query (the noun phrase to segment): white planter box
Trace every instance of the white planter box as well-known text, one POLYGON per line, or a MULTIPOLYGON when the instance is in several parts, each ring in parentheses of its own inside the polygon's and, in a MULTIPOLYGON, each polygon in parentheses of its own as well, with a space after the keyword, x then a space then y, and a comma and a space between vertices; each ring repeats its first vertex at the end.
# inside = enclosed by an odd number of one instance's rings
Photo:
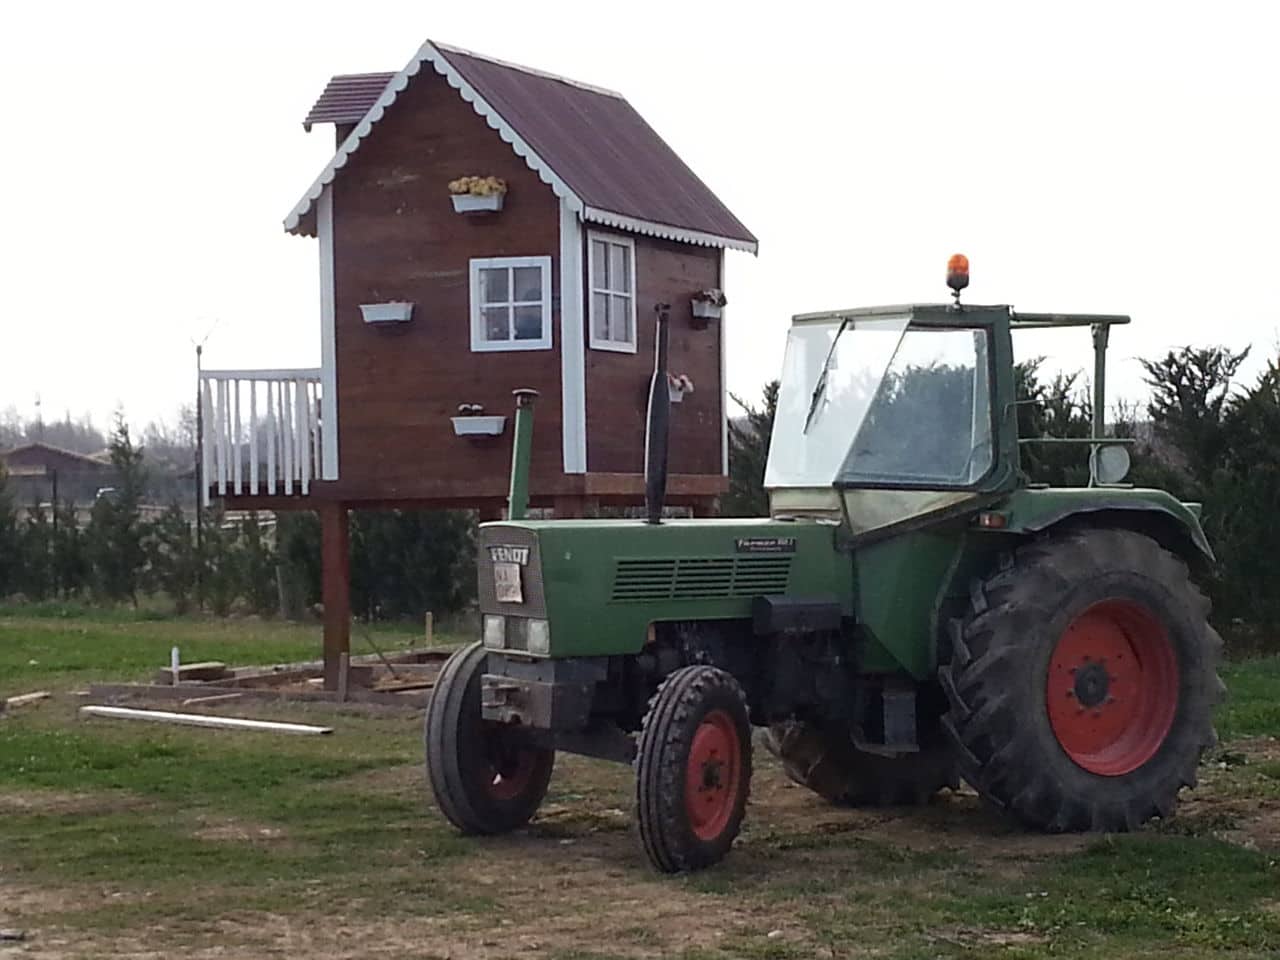
POLYGON ((672 403, 681 403, 685 392, 679 387, 668 382, 669 400, 672 403))
POLYGON ((498 193, 486 195, 460 194, 452 194, 451 198, 455 212, 464 214, 500 211, 503 207, 505 194, 498 193))
POLYGON ((723 307, 704 300, 695 299, 691 301, 692 313, 692 317, 700 319, 721 319, 722 315, 723 307))
POLYGON ((459 436, 497 436, 503 433, 505 425, 506 416, 497 416, 480 415, 476 416, 455 416, 451 418, 455 433, 459 436))
POLYGON ((360 307, 365 324, 400 323, 408 322, 411 318, 414 304, 409 302, 389 302, 374 304, 361 304, 360 307))

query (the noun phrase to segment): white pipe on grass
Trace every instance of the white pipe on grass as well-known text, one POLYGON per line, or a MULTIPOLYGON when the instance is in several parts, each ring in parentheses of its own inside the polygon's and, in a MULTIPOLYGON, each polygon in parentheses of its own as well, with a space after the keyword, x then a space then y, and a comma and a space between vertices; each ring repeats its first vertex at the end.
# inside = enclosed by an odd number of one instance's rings
POLYGON ((334 728, 302 724, 244 719, 197 714, 96 705, 80 707, 80 716, 95 716, 215 728, 250 730, 301 735, 323 735, 332 733, 334 728))

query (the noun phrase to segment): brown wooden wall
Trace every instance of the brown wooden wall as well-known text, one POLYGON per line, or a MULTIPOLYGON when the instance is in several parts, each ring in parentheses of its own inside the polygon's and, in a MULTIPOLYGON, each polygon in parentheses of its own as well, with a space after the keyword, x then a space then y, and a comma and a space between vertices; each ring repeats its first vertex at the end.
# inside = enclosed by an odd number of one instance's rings
MULTIPOLYGON (((585 490, 580 479, 563 476, 559 261, 559 200, 441 77, 420 75, 399 98, 334 181, 334 251, 340 480, 326 495, 352 500, 475 499, 504 497, 508 480, 514 388, 531 387, 539 391, 530 489, 535 498, 585 490), (552 350, 473 353, 470 348, 469 259, 502 256, 552 257, 552 350), (453 213, 447 181, 468 174, 500 176, 510 184, 502 213, 480 219, 453 213), (461 403, 483 403, 486 413, 510 418, 501 437, 473 441, 455 436, 450 418, 461 403), (413 321, 404 325, 366 326, 359 304, 402 300, 415 303, 413 321)), ((636 355, 591 350, 584 316, 589 473, 641 473, 646 402, 653 355, 653 303, 663 300, 673 304, 670 370, 691 376, 697 390, 673 408, 670 469, 673 474, 721 474, 720 324, 714 320, 702 331, 691 327, 689 297, 695 290, 720 285, 720 250, 635 236, 640 340, 636 355)))
POLYGON ((558 199, 442 78, 426 73, 408 87, 334 181, 335 293, 341 488, 344 494, 424 497, 504 494, 507 485, 514 387, 539 389, 532 476, 535 490, 562 474, 558 253, 558 199), (552 255, 553 350, 471 353, 468 262, 474 257, 552 255), (452 212, 447 181, 468 174, 500 176, 510 184, 502 213, 478 220, 452 212), (504 436, 471 441, 454 435, 450 418, 460 402, 484 404, 488 414, 509 416, 504 436), (359 304, 399 300, 415 302, 413 321, 393 329, 364 324, 359 304))
MULTIPOLYGON (((721 322, 712 320, 701 331, 692 327, 690 296, 698 290, 720 286, 721 250, 634 235, 636 260, 638 349, 635 355, 587 349, 586 370, 588 471, 635 473, 643 471, 643 441, 654 350, 654 303, 670 303, 669 371, 674 374, 688 374, 696 390, 672 406, 669 467, 671 473, 718 474, 722 473, 720 363, 721 322)), ((589 296, 584 302, 584 326, 589 327, 589 296)), ((586 224, 586 232, 609 233, 586 224)))

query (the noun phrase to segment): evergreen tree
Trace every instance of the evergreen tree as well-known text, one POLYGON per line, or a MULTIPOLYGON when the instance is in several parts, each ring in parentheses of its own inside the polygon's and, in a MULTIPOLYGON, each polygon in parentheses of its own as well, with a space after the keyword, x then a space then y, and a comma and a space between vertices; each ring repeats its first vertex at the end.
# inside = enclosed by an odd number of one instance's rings
POLYGON ((721 500, 720 513, 725 516, 767 516, 769 512, 769 500, 763 485, 780 385, 778 379, 765 384, 762 391, 761 406, 757 408, 734 395, 732 399, 745 412, 743 419, 731 419, 729 423, 729 490, 721 500))
POLYGON ((77 596, 90 585, 91 569, 87 549, 85 532, 80 529, 78 512, 73 501, 65 501, 58 504, 55 511, 55 520, 53 536, 53 566, 55 587, 65 597, 77 596))
POLYGON ((1222 346, 1200 348, 1186 347, 1168 353, 1159 361, 1141 360, 1146 381, 1153 394, 1147 408, 1156 437, 1178 453, 1181 467, 1192 486, 1192 495, 1202 498, 1227 450, 1229 437, 1222 427, 1229 404, 1234 376, 1249 353, 1248 348, 1236 354, 1222 346))
POLYGON ((0 463, 0 597, 7 596, 16 590, 18 574, 21 567, 21 555, 22 549, 13 497, 5 468, 0 463))
POLYGON ((19 589, 29 599, 42 602, 55 592, 52 527, 48 513, 38 499, 29 509, 25 523, 20 530, 20 547, 21 567, 17 578, 19 589))
POLYGON ((136 604, 147 557, 143 542, 144 532, 140 509, 146 484, 146 470, 143 464, 143 450, 133 445, 123 416, 118 412, 108 448, 116 479, 116 486, 100 495, 93 506, 88 536, 90 555, 93 566, 95 590, 102 599, 115 602, 127 599, 136 604))
POLYGON ((177 614, 188 613, 193 607, 196 571, 196 560, 191 528, 180 506, 174 502, 155 522, 149 525, 145 542, 148 561, 148 585, 166 594, 173 603, 177 614))
POLYGON ((352 608, 356 615, 372 619, 419 619, 427 610, 440 614, 456 612, 475 598, 475 522, 471 514, 460 511, 396 511, 360 511, 352 514, 352 608))
POLYGON ((276 568, 277 560, 275 548, 260 523, 256 512, 252 512, 240 522, 239 537, 240 558, 239 573, 241 577, 240 594, 252 612, 265 615, 273 612, 276 608, 277 594, 276 568))

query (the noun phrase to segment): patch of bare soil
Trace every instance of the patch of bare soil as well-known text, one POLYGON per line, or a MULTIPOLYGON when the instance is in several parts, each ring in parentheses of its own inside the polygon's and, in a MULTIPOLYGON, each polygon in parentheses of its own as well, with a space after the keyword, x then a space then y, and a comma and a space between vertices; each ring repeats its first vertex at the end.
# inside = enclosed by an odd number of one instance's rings
POLYGON ((827 804, 811 792, 791 782, 770 759, 753 781, 753 806, 767 809, 766 815, 771 828, 819 832, 834 830, 918 852, 950 851, 962 854, 967 862, 999 872, 1024 873, 1028 862, 1052 859, 1082 848, 1090 842, 1089 834, 1047 834, 1030 831, 983 802, 967 785, 956 792, 944 791, 925 807, 844 809, 827 804))
POLYGON ((54 790, 27 790, 6 788, 0 795, 0 814, 100 814, 141 809, 148 805, 142 798, 121 792, 103 792, 92 794, 84 794, 54 790))
POLYGON ((1171 825, 1176 828, 1180 824, 1250 849, 1280 852, 1280 798, 1252 796, 1248 790, 1232 789, 1237 780, 1259 764, 1280 762, 1280 741, 1272 736, 1232 741, 1229 749, 1218 761, 1207 764, 1200 769, 1200 788, 1185 796, 1171 825))
POLYGON ((231 817, 217 817, 201 816, 198 821, 198 825, 192 835, 198 839, 217 842, 248 843, 256 843, 283 840, 286 836, 286 831, 282 828, 262 823, 253 822, 231 817))

